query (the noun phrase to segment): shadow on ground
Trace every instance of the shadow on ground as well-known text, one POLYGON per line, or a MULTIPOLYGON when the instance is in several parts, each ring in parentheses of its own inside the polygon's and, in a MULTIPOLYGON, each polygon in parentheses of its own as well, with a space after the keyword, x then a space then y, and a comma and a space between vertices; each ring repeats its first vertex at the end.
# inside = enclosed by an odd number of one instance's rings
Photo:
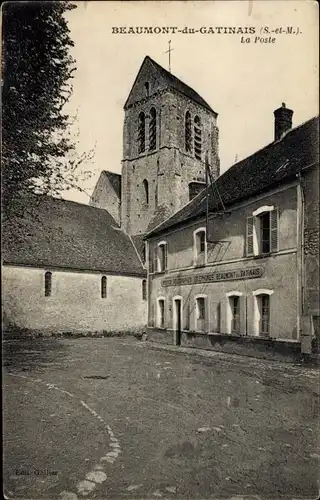
POLYGON ((9 370, 15 370, 30 371, 50 365, 62 362, 67 357, 67 346, 63 345, 58 339, 52 338, 41 339, 23 338, 16 339, 7 339, 3 340, 2 349, 3 347, 3 367, 9 370))

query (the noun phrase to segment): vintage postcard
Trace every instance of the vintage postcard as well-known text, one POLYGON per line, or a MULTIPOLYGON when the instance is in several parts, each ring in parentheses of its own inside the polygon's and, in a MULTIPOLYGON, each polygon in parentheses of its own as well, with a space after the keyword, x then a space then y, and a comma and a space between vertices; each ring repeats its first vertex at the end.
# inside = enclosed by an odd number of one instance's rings
POLYGON ((114 1, 6 2, 2 4, 2 144, 3 407, 4 498, 35 500, 125 499, 308 500, 319 498, 320 437, 319 432, 319 126, 318 3, 296 0, 204 1, 114 1))

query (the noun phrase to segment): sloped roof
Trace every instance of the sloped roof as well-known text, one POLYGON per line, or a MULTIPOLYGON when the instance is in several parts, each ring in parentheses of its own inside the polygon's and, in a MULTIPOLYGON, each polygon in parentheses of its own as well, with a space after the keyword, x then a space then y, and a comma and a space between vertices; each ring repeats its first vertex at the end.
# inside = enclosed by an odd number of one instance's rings
POLYGON ((137 251, 142 261, 143 261, 145 256, 144 253, 145 243, 144 238, 144 234, 139 234, 131 236, 131 237, 137 251))
MULTIPOLYGON (((288 132, 281 140, 274 142, 234 165, 218 178, 215 183, 225 206, 229 206, 235 203, 268 190, 293 178, 304 168, 319 161, 318 156, 319 117, 315 117, 288 132)), ((211 187, 201 192, 191 201, 171 217, 150 231, 147 236, 155 235, 191 219, 204 216, 206 212, 206 203, 207 193, 209 193, 209 211, 214 212, 222 209, 217 194, 213 195, 211 187)))
POLYGON ((116 194, 118 195, 119 199, 121 199, 121 174, 105 170, 103 170, 102 173, 106 176, 113 187, 116 194))
POLYGON ((89 270, 124 275, 143 276, 145 272, 129 236, 122 232, 112 216, 105 210, 86 205, 42 195, 29 197, 25 204, 26 208, 24 218, 13 221, 3 221, 3 244, 2 253, 4 263, 27 265, 39 267, 55 267, 79 270, 89 270))
POLYGON ((169 208, 165 205, 158 206, 154 213, 148 224, 147 229, 147 233, 155 228, 160 224, 169 218, 172 213, 169 208))
MULTIPOLYGON (((160 76, 167 82, 168 86, 190 98, 190 99, 199 104, 208 110, 216 115, 218 115, 203 98, 192 88, 164 68, 151 58, 148 56, 146 56, 143 61, 135 81, 137 81, 140 72, 142 68, 147 61, 151 62, 151 63, 160 76)), ((124 106, 126 108, 131 92, 124 106)))

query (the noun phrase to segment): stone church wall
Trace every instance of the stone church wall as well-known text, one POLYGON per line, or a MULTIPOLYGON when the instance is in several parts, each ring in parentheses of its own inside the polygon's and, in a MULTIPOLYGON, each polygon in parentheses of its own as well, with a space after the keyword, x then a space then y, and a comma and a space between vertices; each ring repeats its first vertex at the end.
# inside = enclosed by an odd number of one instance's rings
POLYGON ((146 100, 126 110, 126 114, 124 126, 122 184, 122 198, 121 215, 123 228, 130 234, 144 233, 158 206, 166 206, 168 214, 173 214, 189 201, 189 183, 196 181, 205 181, 205 153, 209 153, 209 160, 214 178, 219 174, 218 141, 218 130, 216 126, 216 116, 183 95, 167 89, 160 91, 146 100), (202 160, 195 159, 193 150, 189 153, 185 151, 185 114, 188 109, 191 114, 193 131, 193 120, 196 115, 200 116, 202 127, 202 160), (154 106, 157 112, 157 138, 155 151, 149 151, 148 136, 150 108, 154 106), (141 111, 145 112, 146 120, 146 137, 145 152, 138 154, 138 118, 141 111), (146 204, 143 180, 148 181, 149 199, 146 204))
POLYGON ((84 272, 52 271, 52 293, 50 297, 45 297, 44 288, 44 276, 47 269, 7 266, 3 266, 3 309, 5 313, 7 324, 12 324, 20 328, 52 333, 67 332, 73 333, 90 332, 132 332, 144 329, 147 319, 147 302, 142 299, 142 279, 137 277, 116 276, 105 274, 84 272), (101 276, 107 276, 107 298, 101 298, 101 276), (119 307, 123 307, 123 313, 119 312, 119 307))
POLYGON ((119 225, 120 223, 120 199, 114 188, 109 180, 106 175, 102 172, 90 199, 89 205, 94 207, 101 208, 107 210, 112 216, 119 225))

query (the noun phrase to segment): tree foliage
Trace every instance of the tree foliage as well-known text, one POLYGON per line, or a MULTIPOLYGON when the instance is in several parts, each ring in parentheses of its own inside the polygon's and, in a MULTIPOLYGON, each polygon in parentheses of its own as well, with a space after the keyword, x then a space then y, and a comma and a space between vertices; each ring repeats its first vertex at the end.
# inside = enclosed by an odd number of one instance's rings
POLYGON ((76 182, 76 168, 86 159, 86 155, 78 156, 69 126, 73 119, 63 110, 72 93, 72 82, 73 74, 76 69, 75 61, 69 52, 73 44, 65 17, 66 12, 76 7, 65 0, 59 2, 6 2, 3 6, 2 40, 3 44, 2 57, 2 192, 4 209, 11 207, 18 194, 37 191, 53 194, 75 186, 76 182))

